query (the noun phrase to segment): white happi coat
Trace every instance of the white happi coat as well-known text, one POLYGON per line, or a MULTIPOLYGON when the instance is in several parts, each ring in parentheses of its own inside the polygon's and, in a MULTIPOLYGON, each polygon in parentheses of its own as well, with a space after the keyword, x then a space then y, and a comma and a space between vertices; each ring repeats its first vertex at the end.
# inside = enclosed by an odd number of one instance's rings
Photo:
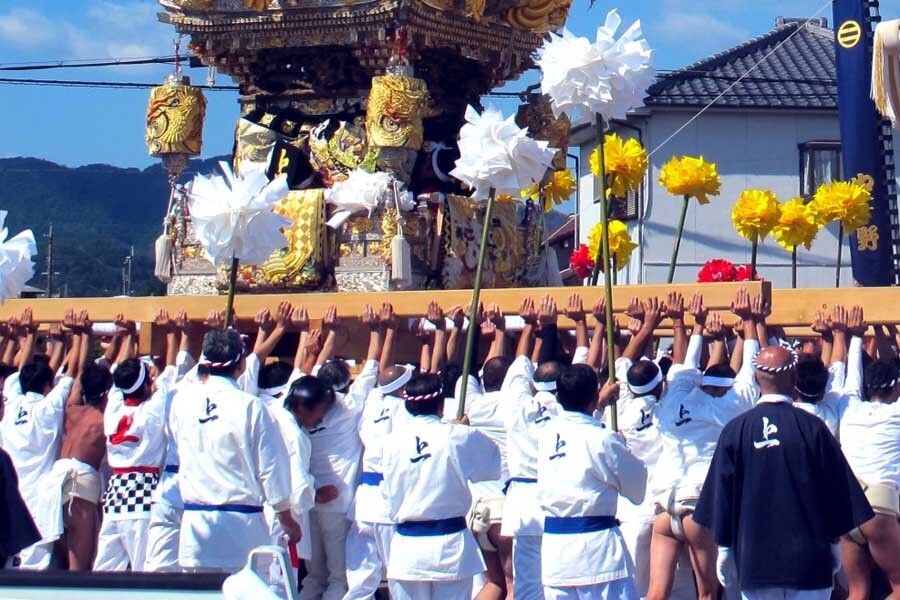
POLYGON ((846 406, 845 395, 845 386, 847 371, 847 366, 841 361, 828 366, 829 375, 824 398, 818 402, 806 402, 795 399, 794 406, 808 413, 818 417, 825 423, 831 433, 838 439, 840 434, 839 430, 841 413, 846 406))
POLYGON ((379 361, 368 360, 346 394, 337 394, 337 399, 320 424, 307 430, 312 446, 310 469, 317 488, 332 485, 338 489, 338 495, 336 499, 324 504, 315 504, 313 511, 346 514, 352 505, 359 473, 360 458, 362 454, 362 444, 359 437, 359 426, 366 398, 377 381, 379 361))
MULTIPOLYGON (((467 483, 496 480, 500 472, 500 450, 486 435, 471 427, 442 422, 438 416, 415 416, 385 441, 381 463, 384 475, 383 491, 387 500, 392 519, 397 523, 430 521, 454 518, 464 518, 472 503, 467 483)), ((465 579, 483 571, 485 567, 477 541, 467 527, 457 532, 435 536, 410 536, 401 534, 400 529, 393 537, 387 575, 391 580, 422 581, 449 581, 465 579)))
POLYGON ((650 479, 651 499, 663 509, 669 508, 670 500, 687 500, 699 498, 722 428, 732 419, 753 406, 759 394, 753 375, 752 361, 760 349, 755 339, 744 342, 743 362, 734 384, 723 396, 716 398, 705 393, 701 388, 703 376, 699 369, 699 356, 702 349, 703 337, 695 334, 691 338, 684 366, 674 364, 668 375, 669 386, 655 413, 661 441, 661 452, 650 479))
POLYGON ((509 381, 510 401, 515 403, 513 410, 509 413, 506 424, 507 440, 507 461, 510 480, 504 509, 502 535, 510 537, 520 535, 540 536, 543 531, 543 514, 537 499, 538 444, 540 432, 561 410, 554 394, 542 390, 532 395, 531 388, 534 372, 533 362, 526 356, 520 356, 512 363, 507 377, 509 381))
POLYGON ((233 380, 211 375, 206 382, 188 386, 178 392, 172 402, 169 422, 178 447, 180 462, 179 482, 185 506, 180 539, 179 562, 184 567, 220 568, 234 571, 243 565, 250 550, 257 546, 271 543, 269 531, 262 514, 262 504, 267 501, 277 513, 291 508, 291 468, 289 456, 276 421, 260 399, 240 390, 233 380), (260 511, 252 513, 221 509, 226 505, 246 507, 260 511))
MULTIPOLYGON (((289 454, 291 490, 291 509, 294 517, 300 525, 303 535, 296 545, 299 558, 310 559, 312 554, 312 541, 309 512, 315 504, 315 482, 309 470, 311 451, 311 441, 305 431, 301 428, 296 419, 283 405, 283 398, 261 394, 261 399, 277 422, 281 435, 289 454)), ((280 543, 283 530, 271 506, 267 504, 266 510, 274 543, 280 543)))
POLYGON ((362 477, 351 509, 347 516, 352 520, 369 523, 386 524, 393 523, 388 505, 382 489, 384 482, 376 482, 380 476, 383 480, 382 466, 381 462, 384 443, 394 431, 398 431, 412 418, 406 410, 402 399, 392 395, 385 396, 376 386, 369 394, 360 424, 359 434, 364 448, 362 460, 362 477))
POLYGON ((862 341, 854 336, 850 345, 846 386, 846 398, 840 421, 841 448, 856 477, 869 485, 883 485, 892 487, 900 494, 900 402, 886 403, 864 400, 862 393, 863 378, 862 371, 862 341))
MULTIPOLYGON (((643 501, 646 487, 646 467, 629 449, 620 435, 609 431, 597 419, 580 413, 563 411, 549 423, 540 434, 538 466, 538 498, 546 517, 569 518, 615 516, 619 493, 638 505, 643 501)), ((544 532, 542 546, 542 577, 545 586, 570 587, 597 585, 631 577, 633 573, 633 565, 618 526, 599 531, 561 534, 544 532)))
POLYGON ((43 536, 50 532, 49 542, 54 539, 53 533, 57 528, 55 515, 41 509, 41 498, 46 495, 40 481, 51 472, 58 457, 61 444, 65 405, 74 380, 65 376, 46 396, 32 392, 22 394, 17 378, 9 377, 6 388, 7 400, 4 417, 0 425, 0 437, 5 451, 9 454, 17 473, 20 493, 31 513, 36 525, 43 536))

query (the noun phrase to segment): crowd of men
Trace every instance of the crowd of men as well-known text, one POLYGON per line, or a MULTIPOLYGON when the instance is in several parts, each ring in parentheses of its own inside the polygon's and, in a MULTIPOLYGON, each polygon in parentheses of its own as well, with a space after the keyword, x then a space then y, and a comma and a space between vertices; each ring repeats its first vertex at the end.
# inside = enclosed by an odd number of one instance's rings
POLYGON ((256 315, 256 339, 223 327, 223 315, 213 311, 200 326, 197 315, 158 313, 153 330, 165 334, 165 349, 156 356, 137 356, 139 329, 123 315, 116 320, 115 335, 100 337, 86 312, 67 311, 60 322, 41 329, 29 310, 0 327, 0 384, 0 568, 236 573, 258 545, 288 545, 303 560, 302 599, 370 599, 385 579, 393 599, 638 599, 745 597, 752 600, 829 598, 836 589, 853 600, 868 599, 877 572, 891 598, 900 599, 900 336, 891 327, 868 327, 858 306, 817 315, 809 339, 791 340, 765 322, 770 310, 763 298, 740 290, 727 314, 709 312, 701 294, 631 301, 625 323, 607 323, 603 300, 587 311, 577 293, 560 309, 551 297, 524 300, 516 329, 494 304, 467 317, 459 306, 445 310, 433 301, 414 326, 396 316, 389 303, 354 316, 368 333, 366 356, 335 357, 345 325, 332 306, 314 329, 305 308, 284 303, 256 315), (406 327, 415 330, 421 348, 417 365, 397 363, 398 345, 406 327), (479 327, 472 372, 460 369, 465 327, 479 327), (292 362, 273 356, 281 341, 298 339, 292 362), (660 347, 655 335, 664 319, 671 324, 672 341, 660 347), (607 327, 615 328, 615 363, 607 364, 607 327), (191 351, 202 334, 202 351, 195 359, 191 351), (557 326, 561 317, 575 324, 571 330, 557 326), (610 367, 619 383, 608 384, 610 367))

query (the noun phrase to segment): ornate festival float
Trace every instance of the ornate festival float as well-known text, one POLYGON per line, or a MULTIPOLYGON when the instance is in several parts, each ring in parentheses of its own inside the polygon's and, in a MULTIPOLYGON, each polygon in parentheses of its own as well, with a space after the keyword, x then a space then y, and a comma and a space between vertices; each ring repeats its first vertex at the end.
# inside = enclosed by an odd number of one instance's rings
MULTIPOLYGON (((236 289, 241 292, 340 291, 472 288, 474 281, 485 208, 451 172, 460 156, 458 139, 468 106, 480 107, 479 97, 533 66, 532 56, 544 41, 543 34, 563 26, 571 0, 356 0, 162 0, 160 18, 189 39, 189 49, 204 63, 231 77, 240 87, 240 116, 236 124, 231 178, 264 172, 268 179, 285 178, 287 189, 273 211, 285 219, 283 247, 255 265, 243 258, 236 271, 236 289)), ((177 73, 152 92, 147 119, 147 140, 151 154, 163 158, 173 189, 163 235, 157 243, 157 275, 169 284, 169 294, 200 294, 226 290, 233 261, 212 261, 199 239, 191 208, 195 185, 178 183, 188 157, 199 155, 205 102, 199 89, 177 73)), ((551 284, 543 250, 544 222, 541 194, 519 200, 500 196, 492 211, 484 277, 485 287, 519 287, 551 284)), ((569 128, 567 117, 556 118, 545 97, 532 93, 515 118, 532 136, 560 149, 552 168, 564 170, 569 128)))

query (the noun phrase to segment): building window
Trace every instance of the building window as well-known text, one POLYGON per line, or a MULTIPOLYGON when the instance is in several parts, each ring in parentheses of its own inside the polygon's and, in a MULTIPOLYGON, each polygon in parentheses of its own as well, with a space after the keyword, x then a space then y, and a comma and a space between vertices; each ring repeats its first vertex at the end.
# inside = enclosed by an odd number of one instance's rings
POLYGON ((840 180, 842 176, 842 156, 840 142, 830 141, 813 141, 800 145, 800 191, 801 195, 811 199, 820 185, 840 180))
POLYGON ((611 204, 611 218, 623 221, 635 220, 638 219, 638 213, 639 193, 629 190, 624 198, 615 198, 611 204))

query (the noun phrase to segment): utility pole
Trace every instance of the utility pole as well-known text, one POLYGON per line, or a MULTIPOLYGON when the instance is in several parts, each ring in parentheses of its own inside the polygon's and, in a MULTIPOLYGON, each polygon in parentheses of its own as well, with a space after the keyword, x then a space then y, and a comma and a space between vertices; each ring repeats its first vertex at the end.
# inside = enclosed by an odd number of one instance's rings
POLYGON ((130 254, 125 256, 122 269, 122 294, 128 296, 132 295, 133 288, 132 284, 132 280, 134 257, 134 246, 132 245, 130 250, 130 254))
POLYGON ((46 276, 47 280, 46 289, 46 298, 53 298, 53 285, 54 277, 61 273, 54 271, 53 260, 53 227, 50 223, 49 231, 45 236, 48 241, 47 250, 46 271, 40 274, 46 276))

